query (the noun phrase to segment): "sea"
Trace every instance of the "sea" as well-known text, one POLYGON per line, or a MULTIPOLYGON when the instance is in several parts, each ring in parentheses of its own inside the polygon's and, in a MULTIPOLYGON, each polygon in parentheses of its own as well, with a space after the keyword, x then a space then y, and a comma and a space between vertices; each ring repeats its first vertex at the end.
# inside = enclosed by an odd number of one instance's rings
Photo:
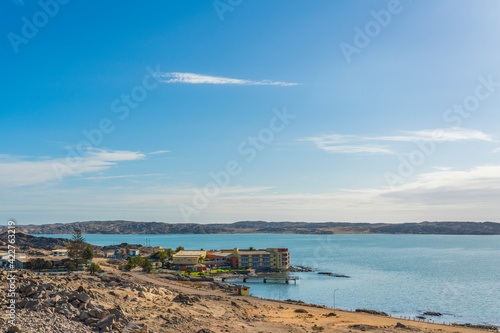
MULTIPOLYGON (((297 283, 259 282, 247 282, 251 295, 264 298, 300 300, 305 302, 332 307, 348 310, 363 308, 386 312, 392 316, 404 318, 414 318, 426 312, 438 312, 444 315, 438 317, 424 316, 428 319, 440 323, 462 323, 500 325, 500 235, 393 235, 353 234, 331 235, 271 234, 135 235, 102 234, 89 234, 84 236, 87 242, 97 245, 109 245, 127 243, 174 248, 182 246, 186 249, 215 249, 283 247, 288 248, 291 254, 291 265, 314 268, 316 272, 289 273, 300 278, 297 283), (349 277, 339 277, 317 274, 324 271, 349 277)), ((40 235, 38 236, 71 238, 71 235, 40 235)))

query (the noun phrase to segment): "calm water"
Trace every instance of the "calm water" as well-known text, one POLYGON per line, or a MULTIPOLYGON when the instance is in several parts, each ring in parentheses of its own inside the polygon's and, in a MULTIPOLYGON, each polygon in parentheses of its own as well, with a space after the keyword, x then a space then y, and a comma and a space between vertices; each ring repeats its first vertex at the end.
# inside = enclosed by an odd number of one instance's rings
MULTIPOLYGON (((396 316, 415 316, 427 311, 442 312, 445 316, 435 318, 436 322, 450 322, 500 325, 500 236, 378 235, 288 235, 266 234, 234 234, 230 235, 85 235, 86 241, 98 245, 109 245, 125 242, 145 245, 147 238, 151 245, 175 248, 180 245, 188 249, 200 249, 243 248, 288 247, 291 252, 291 264, 312 267, 322 271, 344 274, 352 278, 337 278, 311 273, 293 273, 301 278, 298 284, 248 283, 252 295, 269 298, 291 299, 329 306, 333 306, 333 292, 336 288, 336 307, 342 309, 368 308, 386 312, 396 316)), ((70 237, 70 235, 45 235, 51 237, 70 237)))

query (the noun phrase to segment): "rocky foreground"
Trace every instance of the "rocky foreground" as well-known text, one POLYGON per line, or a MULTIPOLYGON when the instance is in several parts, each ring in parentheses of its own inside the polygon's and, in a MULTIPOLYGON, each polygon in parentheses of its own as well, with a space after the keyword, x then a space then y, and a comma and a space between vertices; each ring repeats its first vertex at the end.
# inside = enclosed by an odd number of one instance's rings
POLYGON ((107 332, 136 333, 169 332, 203 333, 228 332, 357 332, 363 331, 384 332, 398 332, 402 333, 411 331, 434 332, 459 332, 480 331, 468 328, 409 321, 361 313, 338 311, 334 314, 331 309, 303 304, 293 304, 232 295, 213 284, 198 285, 191 283, 174 282, 159 275, 147 275, 140 272, 124 273, 116 271, 100 276, 91 276, 86 273, 74 273, 70 275, 50 276, 39 275, 29 272, 23 272, 18 277, 16 293, 18 292, 16 326, 10 326, 7 322, 7 291, 4 283, 0 292, 1 305, 0 332, 65 332, 107 332))

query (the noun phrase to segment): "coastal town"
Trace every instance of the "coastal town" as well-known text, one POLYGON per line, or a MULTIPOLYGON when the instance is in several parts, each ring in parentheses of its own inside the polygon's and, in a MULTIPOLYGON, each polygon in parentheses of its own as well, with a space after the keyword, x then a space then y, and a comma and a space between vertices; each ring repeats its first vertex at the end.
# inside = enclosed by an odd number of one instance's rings
MULTIPOLYGON (((177 247, 175 251, 170 248, 164 248, 160 246, 146 247, 136 244, 123 244, 123 246, 107 246, 100 248, 87 246, 91 252, 86 257, 88 262, 82 263, 88 265, 94 258, 117 259, 139 258, 153 262, 156 269, 165 269, 184 272, 188 271, 201 273, 221 269, 251 269, 261 272, 275 272, 284 271, 290 268, 290 254, 287 248, 243 249, 238 248, 217 250, 186 250, 181 246, 177 247)), ((70 250, 58 248, 50 250, 45 254, 28 255, 24 253, 16 253, 15 258, 7 252, 0 252, 0 267, 5 268, 11 267, 17 269, 49 269, 53 271, 67 267, 72 260, 70 250)), ((76 264, 75 269, 81 268, 76 264)))
MULTIPOLYGON (((369 330, 375 332, 404 332, 411 331, 434 332, 479 332, 496 327, 434 324, 428 321, 394 318, 385 313, 372 310, 358 309, 354 312, 305 303, 299 300, 275 300, 252 297, 249 286, 225 282, 216 276, 230 276, 248 278, 279 272, 288 276, 293 269, 290 265, 290 253, 287 248, 201 250, 144 246, 139 244, 123 244, 102 247, 88 244, 80 233, 76 232, 71 239, 37 237, 18 231, 16 238, 24 253, 16 253, 15 259, 6 251, 0 254, 1 266, 0 276, 6 277, 15 269, 14 289, 10 291, 15 294, 15 322, 6 315, 8 290, 2 286, 0 291, 3 313, 0 317, 0 328, 5 332, 42 333, 49 324, 52 332, 107 332, 130 333, 179 332, 197 333, 242 332, 352 332, 369 330)), ((7 248, 2 241, 0 251, 7 248)))

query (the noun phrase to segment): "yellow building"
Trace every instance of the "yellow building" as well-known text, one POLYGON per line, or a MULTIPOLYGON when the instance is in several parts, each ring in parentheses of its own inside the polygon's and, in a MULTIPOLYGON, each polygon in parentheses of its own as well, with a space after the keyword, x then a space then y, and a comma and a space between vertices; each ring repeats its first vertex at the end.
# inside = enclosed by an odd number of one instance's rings
POLYGON ((201 261, 206 257, 206 251, 200 251, 182 250, 173 255, 173 264, 176 265, 185 265, 190 266, 198 264, 201 261))
POLYGON ((256 250, 240 250, 236 247, 232 253, 230 260, 231 266, 239 268, 244 268, 248 266, 252 268, 288 269, 290 265, 290 256, 287 248, 271 248, 256 250))
POLYGON ((235 295, 240 295, 245 296, 249 295, 249 291, 250 287, 242 286, 236 286, 234 287, 233 288, 233 293, 237 294, 235 295))
POLYGON ((267 248, 266 250, 270 252, 271 269, 272 268, 281 269, 285 269, 289 268, 290 264, 290 253, 289 253, 287 248, 267 248))

